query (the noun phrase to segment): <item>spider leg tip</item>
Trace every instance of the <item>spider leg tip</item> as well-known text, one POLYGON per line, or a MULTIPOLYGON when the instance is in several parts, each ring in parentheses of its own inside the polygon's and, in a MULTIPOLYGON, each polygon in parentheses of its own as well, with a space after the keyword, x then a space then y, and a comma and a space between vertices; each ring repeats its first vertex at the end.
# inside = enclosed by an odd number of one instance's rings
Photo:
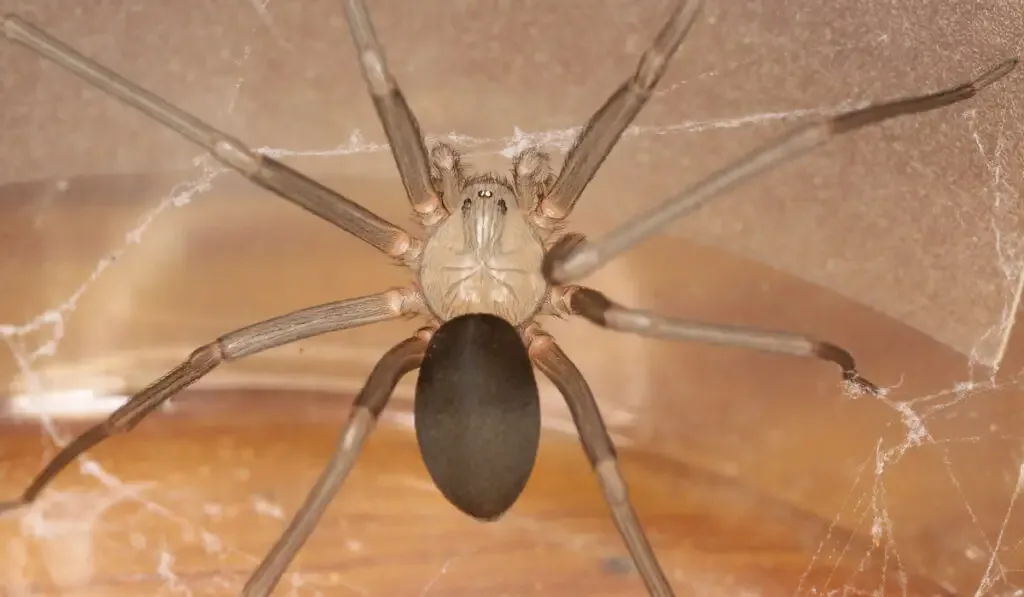
POLYGON ((1005 60, 996 66, 984 73, 974 81, 974 87, 980 90, 993 84, 1011 73, 1018 65, 1020 61, 1019 57, 1015 56, 1005 60))
POLYGON ((22 499, 3 502, 0 502, 0 517, 9 512, 15 511, 28 504, 22 499))
POLYGON ((874 383, 863 377, 855 370, 846 370, 843 374, 844 379, 858 394, 863 393, 876 397, 884 395, 884 390, 874 383))

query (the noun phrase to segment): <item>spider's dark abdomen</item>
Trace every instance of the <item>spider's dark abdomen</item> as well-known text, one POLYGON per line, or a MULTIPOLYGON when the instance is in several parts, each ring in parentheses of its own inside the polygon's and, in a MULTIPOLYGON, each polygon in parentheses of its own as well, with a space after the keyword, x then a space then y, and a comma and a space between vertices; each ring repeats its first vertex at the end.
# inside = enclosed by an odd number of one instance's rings
POLYGON ((512 506, 524 489, 534 466, 541 428, 538 390, 531 362, 521 338, 513 326, 499 317, 485 314, 468 314, 451 319, 440 326, 429 343, 420 369, 415 398, 415 428, 422 457, 435 484, 446 498, 461 511, 480 520, 495 520, 512 506))

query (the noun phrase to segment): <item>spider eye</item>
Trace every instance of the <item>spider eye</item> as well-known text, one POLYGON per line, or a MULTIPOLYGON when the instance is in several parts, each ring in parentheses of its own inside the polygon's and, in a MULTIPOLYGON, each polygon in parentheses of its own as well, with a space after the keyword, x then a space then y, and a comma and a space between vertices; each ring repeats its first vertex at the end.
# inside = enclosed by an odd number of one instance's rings
POLYGON ((462 203, 461 208, 463 213, 468 212, 470 208, 471 204, 471 200, 467 198, 462 203))
POLYGON ((504 199, 499 199, 498 202, 498 206, 501 213, 503 214, 507 213, 507 205, 504 199))

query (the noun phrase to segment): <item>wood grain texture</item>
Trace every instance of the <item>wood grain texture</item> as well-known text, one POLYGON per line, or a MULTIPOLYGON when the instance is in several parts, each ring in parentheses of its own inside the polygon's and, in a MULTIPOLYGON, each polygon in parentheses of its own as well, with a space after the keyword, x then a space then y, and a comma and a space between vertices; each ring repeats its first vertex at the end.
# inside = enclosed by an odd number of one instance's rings
MULTIPOLYGON (((863 373, 893 390, 889 401, 848 398, 829 364, 735 350, 617 336, 580 321, 547 324, 590 381, 622 451, 637 509, 680 595, 812 595, 847 590, 903 595, 939 594, 996 595, 1022 585, 1024 521, 1010 504, 1019 487, 1019 439, 1024 433, 1016 375, 1022 364, 1021 338, 1015 335, 995 387, 957 394, 959 381, 989 378, 961 355, 912 329, 819 287, 750 260, 685 241, 662 237, 644 246, 589 281, 620 302, 696 319, 809 332, 845 345, 858 357, 863 373)), ((374 291, 408 280, 408 274, 326 225, 229 177, 189 205, 163 210, 134 244, 128 237, 178 179, 116 176, 72 181, 60 198, 45 202, 47 183, 8 186, 0 190, 1 322, 41 324, 12 336, 0 358, 8 420, 0 428, 0 493, 15 496, 54 451, 38 424, 13 421, 51 392, 129 393, 163 373, 198 345, 230 329, 296 308, 374 291), (62 306, 111 254, 116 258, 67 309, 62 306), (33 358, 27 370, 19 360, 57 337, 56 350, 33 358), (48 309, 61 314, 61 328, 38 318, 48 309)), ((379 356, 418 325, 407 322, 354 330, 290 346, 220 368, 173 408, 90 454, 107 474, 104 483, 72 469, 35 508, 0 517, 0 589, 15 597, 233 595, 283 528, 327 458, 351 396, 379 356)), ((638 577, 623 570, 622 549, 556 392, 543 387, 544 440, 537 471, 522 502, 502 522, 481 526, 456 513, 431 486, 407 432, 411 375, 397 393, 388 420, 279 593, 300 595, 643 595, 638 577)), ((364 197, 383 193, 374 183, 326 180, 364 197)), ((65 439, 82 426, 65 413, 55 425, 65 439)), ((388 215, 401 217, 397 200, 388 215)))
MULTIPOLYGON (((167 594, 176 584, 198 595, 233 595, 300 503, 331 451, 346 409, 343 400, 325 395, 197 392, 183 397, 177 413, 148 423, 130 436, 117 438, 92 454, 122 486, 110 487, 71 472, 32 511, 0 520, 0 542, 7 550, 0 567, 10 595, 127 596, 167 594), (25 531, 64 507, 83 513, 78 525, 35 533, 25 531)), ((546 433, 536 472, 521 501, 498 523, 480 524, 456 511, 434 489, 418 456, 412 430, 387 424, 377 431, 350 479, 294 565, 301 574, 301 594, 350 595, 641 595, 644 587, 632 571, 577 441, 561 434, 546 433)), ((831 560, 815 553, 824 540, 862 552, 864 540, 830 528, 830 522, 725 478, 659 457, 625 450, 623 463, 636 505, 678 595, 791 595, 798 585, 819 590, 857 587, 887 595, 927 595, 939 590, 933 583, 911 575, 908 593, 899 587, 891 561, 886 582, 883 561, 831 560)), ((0 491, 12 495, 40 463, 39 432, 34 426, 5 426, 0 491)), ((287 578, 276 594, 290 595, 287 578)))

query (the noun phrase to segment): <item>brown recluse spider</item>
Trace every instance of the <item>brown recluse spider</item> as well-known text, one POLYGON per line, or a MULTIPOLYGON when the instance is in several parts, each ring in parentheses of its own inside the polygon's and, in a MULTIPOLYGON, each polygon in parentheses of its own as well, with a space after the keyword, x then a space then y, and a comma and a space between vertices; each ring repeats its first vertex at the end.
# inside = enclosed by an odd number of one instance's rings
POLYGON ((250 597, 269 595, 345 479, 398 381, 408 372, 420 369, 415 392, 415 428, 422 457, 436 486, 457 509, 479 520, 496 520, 517 501, 533 469, 540 433, 539 395, 533 367, 547 376, 564 396, 617 528, 650 595, 670 596, 672 591, 630 503, 612 444, 589 386, 576 366, 534 319, 540 315, 562 317, 578 315, 601 327, 653 337, 704 342, 821 359, 840 365, 844 379, 862 391, 877 393, 879 388, 859 375, 850 353, 836 345, 799 335, 699 323, 623 307, 592 288, 571 284, 732 187, 847 132, 894 117, 928 111, 962 101, 1011 72, 1018 59, 1004 61, 972 81, 939 92, 875 104, 805 124, 754 151, 594 241, 560 230, 590 180, 646 102, 699 13, 700 0, 679 0, 635 70, 588 121, 557 173, 546 154, 532 147, 514 157, 510 180, 499 174, 467 175, 454 148, 442 143, 427 151, 419 125, 389 69, 363 0, 345 0, 344 9, 366 83, 391 147, 399 174, 423 233, 415 236, 278 161, 261 154, 100 65, 13 14, 3 17, 4 34, 209 151, 217 160, 269 190, 359 238, 414 271, 416 280, 406 287, 307 308, 232 331, 194 351, 185 361, 139 392, 103 422, 84 432, 54 457, 17 500, 0 505, 1 511, 32 503, 53 478, 80 454, 115 433, 127 432, 163 402, 225 362, 326 333, 416 315, 426 318, 427 325, 383 354, 359 393, 331 460, 291 523, 247 582, 241 594, 250 597))

